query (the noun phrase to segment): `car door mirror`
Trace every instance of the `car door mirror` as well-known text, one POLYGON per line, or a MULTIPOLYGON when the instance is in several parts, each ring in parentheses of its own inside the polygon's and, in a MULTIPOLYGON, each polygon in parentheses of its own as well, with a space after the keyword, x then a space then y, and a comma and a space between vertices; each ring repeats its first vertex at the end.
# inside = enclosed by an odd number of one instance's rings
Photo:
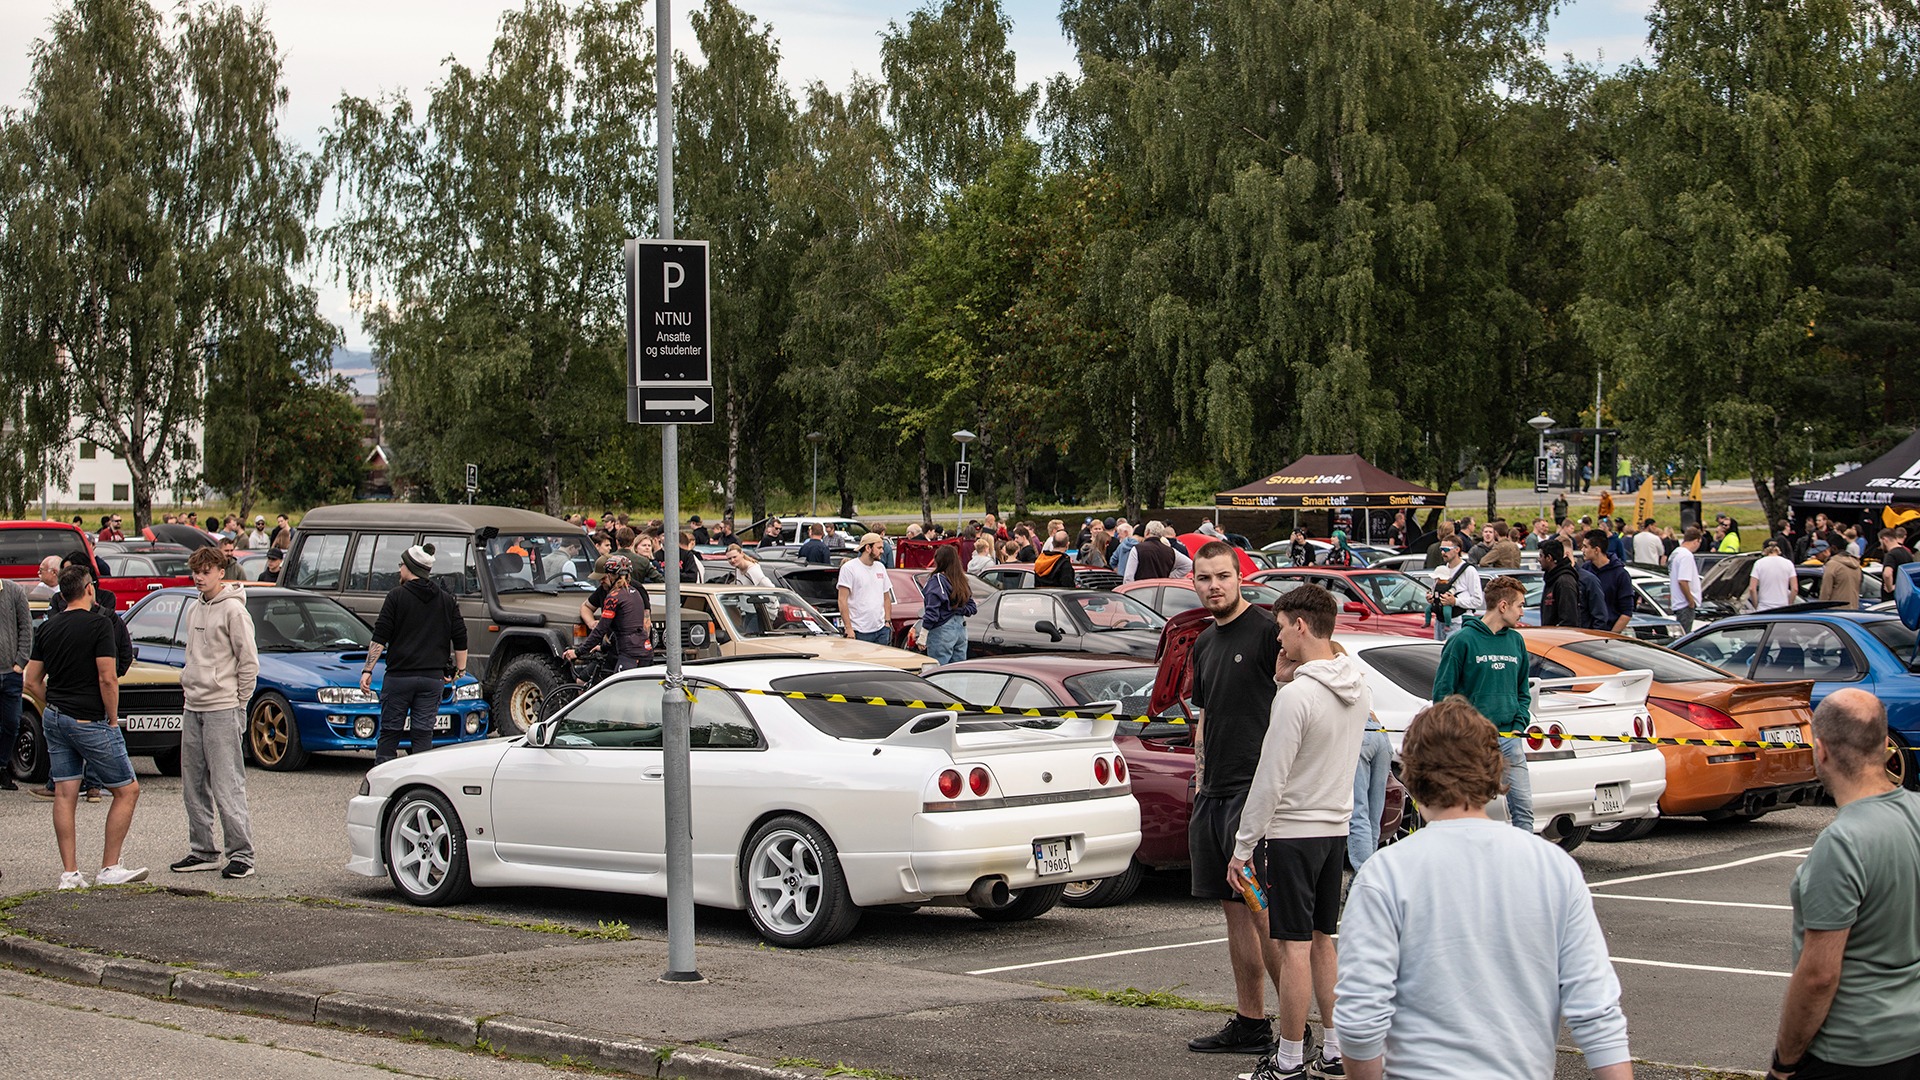
POLYGON ((1358 616, 1363 619, 1368 618, 1370 614, 1366 605, 1360 602, 1351 600, 1344 603, 1342 607, 1343 613, 1358 616))
POLYGON ((530 747, 545 747, 550 745, 556 724, 551 721, 535 723, 528 731, 525 740, 525 744, 530 747))
POLYGON ((1064 633, 1052 620, 1039 620, 1034 625, 1034 632, 1040 634, 1046 634, 1052 642, 1059 642, 1065 637, 1064 633))

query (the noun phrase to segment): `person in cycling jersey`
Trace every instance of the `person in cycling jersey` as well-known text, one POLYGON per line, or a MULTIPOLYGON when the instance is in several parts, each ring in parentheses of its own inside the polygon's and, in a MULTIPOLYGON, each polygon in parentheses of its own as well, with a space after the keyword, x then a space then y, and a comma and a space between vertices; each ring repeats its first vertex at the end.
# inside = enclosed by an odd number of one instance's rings
POLYGON ((648 663, 651 655, 651 616, 647 593, 632 586, 633 561, 622 554, 608 557, 604 569, 606 594, 598 620, 592 631, 578 649, 569 649, 562 655, 571 662, 579 652, 591 651, 609 641, 616 655, 615 671, 625 670, 648 663))

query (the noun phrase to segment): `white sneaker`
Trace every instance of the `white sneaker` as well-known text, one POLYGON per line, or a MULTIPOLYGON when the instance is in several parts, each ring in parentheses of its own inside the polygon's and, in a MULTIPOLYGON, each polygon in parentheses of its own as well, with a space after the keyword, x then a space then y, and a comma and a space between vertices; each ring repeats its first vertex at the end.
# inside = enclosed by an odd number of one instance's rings
POLYGON ((91 884, 84 873, 79 871, 63 872, 58 888, 60 891, 83 889, 88 888, 91 884))
POLYGON ((126 884, 144 881, 148 875, 148 869, 144 867, 130 870, 121 865, 117 864, 110 867, 103 867, 96 876, 94 884, 106 886, 126 884))

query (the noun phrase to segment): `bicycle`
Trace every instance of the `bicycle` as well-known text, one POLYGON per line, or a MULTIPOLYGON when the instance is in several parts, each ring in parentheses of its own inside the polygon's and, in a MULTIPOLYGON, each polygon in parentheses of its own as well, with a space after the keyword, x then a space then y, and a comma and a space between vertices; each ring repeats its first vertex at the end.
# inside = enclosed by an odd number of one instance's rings
POLYGON ((536 721, 543 720, 556 714, 566 705, 613 672, 614 664, 613 659, 601 650, 579 656, 572 664, 573 683, 564 684, 549 692, 541 698, 536 721))

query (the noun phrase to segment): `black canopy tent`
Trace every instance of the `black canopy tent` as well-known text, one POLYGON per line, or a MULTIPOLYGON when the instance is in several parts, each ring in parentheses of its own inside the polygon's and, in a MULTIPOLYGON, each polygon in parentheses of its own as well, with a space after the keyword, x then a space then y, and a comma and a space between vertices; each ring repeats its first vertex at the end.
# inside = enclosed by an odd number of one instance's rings
MULTIPOLYGON (((1377 468, 1357 454, 1304 456, 1276 473, 1248 485, 1216 494, 1216 509, 1257 510, 1302 510, 1338 513, 1351 510, 1392 509, 1412 510, 1425 507, 1444 507, 1446 500, 1443 494, 1411 483, 1377 468)), ((1371 541, 1372 516, 1362 513, 1365 540, 1371 541)))
POLYGON ((1821 511, 1840 519, 1863 519, 1874 517, 1876 526, 1880 511, 1892 504, 1920 502, 1920 430, 1872 462, 1840 475, 1789 487, 1789 504, 1797 518, 1821 511))

